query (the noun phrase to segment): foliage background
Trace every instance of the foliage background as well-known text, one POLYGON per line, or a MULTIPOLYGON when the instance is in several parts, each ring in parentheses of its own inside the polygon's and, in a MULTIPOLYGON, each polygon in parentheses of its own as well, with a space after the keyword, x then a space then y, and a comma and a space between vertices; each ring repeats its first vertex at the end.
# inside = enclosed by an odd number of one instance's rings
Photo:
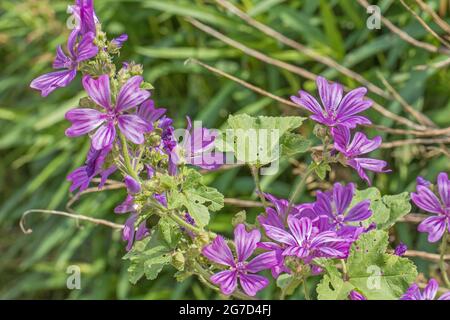
MULTIPOLYGON (((65 42, 68 32, 65 25, 68 0, 1 0, 0 8, 0 298, 144 299, 218 298, 193 278, 178 284, 172 277, 174 271, 169 268, 154 282, 142 280, 136 287, 128 284, 126 272, 127 263, 120 259, 125 251, 118 232, 101 227, 45 215, 33 215, 27 220, 34 232, 30 235, 23 235, 18 226, 18 221, 25 210, 33 208, 64 209, 70 195, 65 175, 83 162, 88 146, 88 139, 68 139, 63 134, 68 125, 64 118, 65 112, 76 104, 82 94, 80 81, 74 81, 70 87, 58 90, 45 99, 28 87, 32 79, 49 70, 56 47, 65 42), (66 267, 75 264, 82 268, 82 290, 66 290, 66 267)), ((184 17, 191 16, 220 30, 232 38, 277 59, 295 64, 351 87, 358 86, 354 81, 263 34, 209 1, 197 0, 95 0, 96 12, 110 36, 128 33, 129 39, 122 52, 123 61, 134 60, 144 65, 146 79, 154 85, 153 97, 158 106, 166 106, 178 127, 185 126, 185 115, 205 122, 205 126, 219 128, 230 113, 241 112, 270 115, 297 114, 298 110, 284 106, 192 64, 184 64, 192 56, 286 98, 301 88, 315 90, 314 83, 245 55, 193 27, 184 17)), ((375 72, 380 72, 410 104, 427 115, 440 127, 450 126, 449 68, 417 70, 416 66, 435 62, 443 57, 407 44, 383 26, 381 30, 366 29, 367 12, 356 1, 350 0, 244 0, 234 1, 258 20, 352 69, 383 88, 375 72)), ((440 171, 449 171, 449 160, 442 153, 430 157, 430 150, 421 145, 406 145, 399 148, 381 150, 375 156, 389 161, 393 174, 376 176, 374 183, 385 195, 414 190, 416 176, 420 174, 433 180, 440 171)), ((228 197, 251 199, 254 186, 249 172, 242 167, 208 174, 205 179, 228 197)), ((124 198, 124 191, 116 190, 84 196, 75 208, 78 213, 122 223, 125 217, 113 215, 112 208, 124 198)), ((388 19, 416 38, 439 45, 398 1, 377 1, 388 19)), ((309 159, 299 157, 297 162, 282 162, 279 175, 264 177, 262 184, 264 190, 286 198, 298 174, 297 164, 309 159)), ((414 249, 434 252, 436 247, 427 243, 425 236, 415 233, 415 225, 402 223, 391 233, 393 242, 403 241, 414 249)), ((214 216, 211 229, 229 234, 231 218, 240 208, 228 206, 214 216)), ((410 118, 396 101, 388 101, 370 95, 387 109, 410 118)), ((428 276, 435 272, 435 265, 416 259, 420 272, 428 276)), ((333 180, 358 181, 350 170, 340 169, 333 180)), ((393 122, 370 110, 369 115, 377 125, 393 126, 393 122)), ((261 294, 265 298, 274 297, 276 290, 274 283, 261 294)), ((301 129, 304 134, 311 135, 312 123, 308 121, 301 129)), ((402 139, 407 137, 382 134, 386 141, 402 139)), ((327 188, 325 183, 310 184, 310 189, 327 188)), ((436 8, 440 5, 437 1, 426 1, 436 8)), ((438 31, 428 15, 422 15, 438 31)), ((253 216, 259 211, 253 209, 248 211, 253 216)), ((367 130, 370 137, 377 133, 372 130, 367 130)), ((302 298, 299 291, 292 298, 302 298)))

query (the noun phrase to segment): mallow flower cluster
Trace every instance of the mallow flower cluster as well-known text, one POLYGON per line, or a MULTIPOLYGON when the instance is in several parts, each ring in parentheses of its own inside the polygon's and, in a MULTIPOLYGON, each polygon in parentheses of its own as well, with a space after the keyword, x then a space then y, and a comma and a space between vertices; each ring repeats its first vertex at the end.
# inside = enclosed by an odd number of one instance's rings
MULTIPOLYGON (((65 133, 68 138, 89 137, 90 147, 83 164, 68 174, 67 179, 71 182, 70 191, 80 194, 96 181, 99 190, 111 182, 124 187, 126 194, 114 210, 118 220, 122 219, 122 239, 126 243, 127 259, 145 269, 142 273, 154 280, 165 264, 170 264, 177 269, 176 278, 181 281, 190 276, 195 276, 224 295, 242 299, 253 297, 268 286, 271 281, 283 283, 289 278, 288 284, 281 288, 281 298, 302 284, 307 298, 308 276, 322 277, 318 298, 333 296, 340 290, 330 291, 330 284, 341 289, 342 299, 367 300, 373 293, 358 281, 352 281, 347 265, 360 251, 360 240, 369 249, 373 242, 378 245, 368 257, 377 256, 378 268, 391 267, 390 272, 401 269, 401 277, 391 286, 386 278, 388 295, 405 300, 432 300, 437 296, 438 282, 432 278, 422 292, 413 282, 418 273, 407 259, 408 247, 401 242, 390 254, 381 250, 380 239, 385 235, 387 247, 388 233, 375 223, 380 215, 379 208, 385 206, 384 215, 410 204, 403 202, 395 208, 379 199, 374 200, 357 198, 356 184, 335 182, 326 190, 315 190, 315 201, 296 204, 293 197, 288 200, 257 190, 265 207, 251 224, 244 218, 235 223, 233 241, 207 229, 211 212, 220 210, 224 205, 224 196, 217 190, 205 184, 199 170, 215 170, 223 164, 225 155, 215 148, 219 133, 214 130, 196 126, 188 116, 186 128, 179 137, 166 109, 157 107, 151 93, 152 86, 143 79, 143 67, 130 61, 117 67, 113 62, 129 37, 125 33, 109 40, 94 10, 93 0, 77 0, 69 9, 77 23, 68 38, 66 48, 58 47, 53 65, 54 71, 36 78, 30 85, 45 97, 59 88, 66 87, 79 76, 85 95, 77 106, 67 112, 65 118, 70 123, 65 133)), ((327 158, 355 169, 359 176, 370 184, 368 171, 379 173, 388 172, 386 161, 365 157, 382 145, 381 136, 370 139, 356 128, 362 125, 370 125, 371 121, 360 113, 371 107, 372 102, 365 98, 366 88, 358 88, 345 94, 343 86, 318 76, 317 83, 320 101, 304 90, 290 99, 313 114, 310 118, 325 128, 324 153, 328 153, 325 141, 331 139, 333 143, 327 158)), ((435 185, 421 177, 417 177, 417 190, 410 195, 416 207, 433 214, 419 224, 418 231, 428 233, 429 242, 445 241, 450 228, 450 182, 447 173, 439 173, 435 185)), ((450 294, 445 293, 439 299, 448 301, 450 294)), ((260 189, 257 177, 254 184, 260 189)))
POLYGON ((345 95, 343 94, 344 90, 342 85, 337 83, 330 84, 325 78, 319 76, 316 81, 321 103, 306 91, 299 91, 299 96, 292 96, 290 100, 312 113, 310 118, 318 123, 327 127, 330 135, 334 142, 334 152, 338 152, 343 158, 343 163, 355 169, 359 176, 370 185, 371 181, 366 172, 370 171, 378 173, 389 172, 386 161, 364 157, 364 155, 373 151, 380 147, 382 140, 380 136, 370 139, 363 133, 358 131, 352 136, 351 130, 356 128, 361 125, 370 125, 371 121, 367 118, 358 114, 372 107, 373 102, 365 97, 367 89, 363 87, 352 90, 345 95))

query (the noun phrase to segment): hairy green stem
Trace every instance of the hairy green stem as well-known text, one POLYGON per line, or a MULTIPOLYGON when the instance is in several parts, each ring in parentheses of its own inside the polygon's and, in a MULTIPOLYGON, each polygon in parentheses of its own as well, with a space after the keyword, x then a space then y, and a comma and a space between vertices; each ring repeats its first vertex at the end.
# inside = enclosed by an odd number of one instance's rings
POLYGON ((119 133, 119 134, 121 141, 123 153, 126 169, 127 170, 129 175, 133 177, 136 181, 140 181, 140 180, 137 174, 132 165, 129 153, 127 142, 125 136, 121 133, 119 133))
POLYGON ((303 277, 303 285, 305 300, 310 300, 309 289, 308 291, 307 280, 308 276, 305 274, 303 277))
POLYGON ((255 166, 250 166, 250 168, 255 184, 258 195, 261 200, 261 201, 265 208, 268 206, 264 195, 262 191, 260 182, 259 173, 259 168, 255 166))
POLYGON ((450 288, 450 283, 447 272, 446 267, 445 259, 444 258, 447 250, 448 236, 448 230, 445 230, 444 235, 443 234, 440 250, 440 258, 439 265, 442 275, 444 281, 447 288, 450 288))
POLYGON ((315 169, 311 166, 310 166, 305 173, 301 179, 296 186, 292 195, 290 198, 288 207, 287 211, 288 213, 290 212, 292 208, 294 203, 302 191, 305 186, 307 178, 311 175, 314 170, 315 169))
POLYGON ((286 296, 289 293, 287 292, 292 292, 301 284, 302 280, 302 278, 300 278, 293 276, 290 280, 288 284, 283 288, 282 289, 280 295, 280 300, 285 300, 286 296))
POLYGON ((172 211, 167 211, 168 215, 168 217, 178 224, 179 225, 197 234, 204 232, 204 230, 200 228, 190 224, 181 217, 176 213, 172 211))

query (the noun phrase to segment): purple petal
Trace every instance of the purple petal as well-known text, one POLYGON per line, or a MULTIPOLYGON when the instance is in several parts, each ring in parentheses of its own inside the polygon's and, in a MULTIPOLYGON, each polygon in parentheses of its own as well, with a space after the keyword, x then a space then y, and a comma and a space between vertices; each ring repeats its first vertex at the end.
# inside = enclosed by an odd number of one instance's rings
POLYGON ((91 178, 87 173, 87 169, 86 165, 76 169, 67 176, 67 180, 72 182, 70 189, 70 192, 74 192, 75 190, 79 189, 79 191, 83 191, 88 188, 91 178))
POLYGON ((367 298, 360 293, 354 290, 352 290, 349 294, 349 299, 352 300, 367 300, 367 298))
POLYGON ((428 241, 433 243, 439 241, 442 237, 442 236, 445 231, 447 222, 447 218, 444 216, 434 216, 426 219, 419 224, 418 229, 419 232, 423 232, 428 233, 428 241))
POLYGON ((255 229, 249 232, 246 232, 244 224, 240 224, 235 227, 234 233, 234 243, 235 243, 238 260, 239 262, 243 262, 249 258, 256 248, 257 243, 260 241, 261 235, 259 230, 255 229))
POLYGON ((143 239, 149 235, 150 235, 150 231, 149 230, 146 226, 146 222, 145 221, 141 223, 140 223, 136 232, 135 238, 137 242, 143 239))
POLYGON ((101 126, 92 137, 92 145, 95 149, 99 150, 111 145, 114 141, 116 135, 116 131, 113 123, 109 122, 101 126))
POLYGON ((127 188, 127 191, 131 194, 136 194, 140 192, 141 191, 141 187, 140 183, 130 176, 128 174, 124 179, 125 184, 127 188))
POLYGON ((342 100, 339 106, 337 111, 338 115, 342 117, 347 116, 351 116, 359 113, 371 107, 373 103, 371 100, 363 100, 367 92, 366 88, 361 87, 353 90, 347 93, 342 100))
POLYGON ((294 237, 290 234, 284 230, 270 225, 263 225, 263 227, 268 237, 273 240, 279 242, 293 246, 294 246, 298 245, 294 237))
POLYGON ((299 91, 299 93, 300 97, 295 96, 291 96, 291 100, 295 103, 306 109, 312 113, 316 115, 323 115, 324 112, 322 108, 318 102, 315 98, 305 91, 299 91))
POLYGON ((157 109, 154 108, 154 101, 150 99, 141 104, 141 105, 138 109, 137 115, 147 122, 149 126, 150 131, 153 127, 153 123, 159 119, 165 114, 166 110, 166 109, 163 108, 157 109))
POLYGON ((349 183, 347 186, 343 186, 339 183, 335 183, 333 189, 333 198, 336 209, 337 214, 340 215, 344 213, 347 209, 351 202, 354 194, 354 190, 355 188, 353 183, 349 183))
POLYGON ((351 138, 350 130, 348 127, 342 126, 338 126, 333 128, 332 127, 331 133, 333 137, 334 141, 334 146, 336 150, 337 150, 345 155, 347 155, 347 151, 351 138))
POLYGON ((137 218, 137 214, 133 214, 126 220, 125 225, 122 231, 122 238, 123 240, 128 242, 126 248, 127 251, 130 251, 133 245, 134 241, 135 232, 135 228, 134 224, 135 224, 137 218))
POLYGON ((416 181, 417 185, 421 185, 427 187, 431 186, 431 182, 430 182, 422 177, 420 176, 419 175, 416 179, 416 181))
POLYGON ((75 137, 86 134, 90 132, 98 127, 105 121, 106 115, 99 111, 94 109, 82 108, 79 108, 70 110, 66 113, 65 117, 68 121, 72 122, 72 126, 65 131, 66 136, 71 137, 75 137))
POLYGON ((58 88, 62 87, 66 87, 75 77, 77 72, 75 68, 72 70, 67 70, 52 72, 41 76, 33 80, 30 85, 31 88, 41 91, 41 96, 45 97, 58 88))
POLYGON ((85 34, 79 44, 76 50, 76 58, 77 62, 81 62, 87 60, 88 60, 96 56, 98 52, 99 51, 97 46, 93 43, 94 37, 95 39, 95 34, 91 32, 85 34))
POLYGON ((218 273, 210 277, 211 282, 215 284, 220 285, 221 291, 223 294, 228 295, 232 294, 236 289, 237 285, 237 272, 235 271, 226 270, 218 273))
POLYGON ((247 264, 246 269, 248 271, 252 273, 256 273, 266 269, 269 269, 278 264, 277 253, 276 251, 269 251, 271 252, 266 252, 259 255, 254 258, 247 264))
POLYGON ((450 208, 450 181, 448 177, 447 173, 443 172, 438 175, 437 181, 438 191, 445 207, 450 208))
POLYGON ((370 200, 365 200, 360 202, 351 208, 347 214, 344 219, 344 222, 356 222, 363 221, 367 219, 372 215, 372 211, 370 209, 370 200))
POLYGON ((138 116, 133 114, 127 114, 125 115, 120 115, 118 118, 118 125, 120 130, 125 136, 128 140, 136 144, 140 144, 144 143, 144 133, 147 132, 147 123, 138 116))
POLYGON ((139 106, 146 100, 150 97, 150 93, 146 90, 140 88, 141 83, 143 82, 143 78, 140 76, 132 76, 122 87, 118 95, 116 103, 116 111, 121 112, 133 107, 139 106))
POLYGON ((127 195, 126 199, 120 204, 114 208, 114 213, 118 214, 122 214, 130 212, 136 212, 136 209, 134 205, 134 200, 133 196, 129 195, 127 195))
POLYGON ((299 219, 289 216, 288 219, 288 223, 289 229, 296 240, 298 244, 302 244, 307 240, 310 238, 312 231, 312 221, 308 218, 304 217, 299 219))
POLYGON ((441 295, 438 299, 439 300, 450 300, 450 291, 448 292, 447 292, 441 295))
POLYGON ((127 34, 123 34, 115 38, 111 41, 117 48, 121 48, 123 45, 128 39, 128 35, 127 34))
POLYGON ((55 59, 53 63, 53 68, 56 69, 72 69, 70 68, 72 65, 72 61, 64 52, 61 46, 58 46, 57 51, 57 53, 55 59))
POLYGON ((329 115, 334 114, 338 107, 343 95, 343 86, 337 83, 329 84, 325 78, 318 76, 316 82, 320 97, 323 104, 329 115))
POLYGON ((84 76, 82 81, 84 89, 85 89, 91 99, 97 104, 103 107, 108 110, 111 109, 111 100, 110 81, 108 75, 102 75, 97 78, 99 79, 93 79, 88 75, 84 76))
POLYGON ((210 260, 219 264, 230 266, 234 266, 235 262, 231 251, 228 245, 223 237, 217 236, 210 245, 205 246, 202 251, 203 255, 205 256, 210 260))
POLYGON ((427 285, 424 290, 422 295, 425 300, 434 300, 435 297, 437 293, 439 286, 438 282, 434 279, 430 279, 429 283, 427 285))
POLYGON ((240 279, 240 283, 245 293, 250 296, 255 296, 257 292, 265 288, 269 283, 268 279, 264 277, 259 275, 247 274, 240 274, 239 279, 240 279))
POLYGON ((411 193, 411 198, 415 205, 423 210, 434 213, 442 213, 443 211, 442 207, 436 195, 427 187, 419 185, 417 188, 417 193, 411 193))

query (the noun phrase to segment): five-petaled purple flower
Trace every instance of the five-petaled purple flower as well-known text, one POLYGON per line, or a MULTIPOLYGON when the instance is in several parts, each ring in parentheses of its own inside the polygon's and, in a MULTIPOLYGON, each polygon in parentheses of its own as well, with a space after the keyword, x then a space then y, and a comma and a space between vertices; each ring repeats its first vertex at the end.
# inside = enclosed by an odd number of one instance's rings
MULTIPOLYGON (((411 285, 406 292, 399 300, 434 300, 436 296, 439 287, 438 283, 435 279, 431 279, 423 291, 422 293, 417 284, 411 285)), ((438 300, 450 300, 450 292, 447 292, 440 296, 438 300)))
POLYGON ((216 169, 223 164, 223 154, 219 152, 214 152, 215 144, 215 140, 218 134, 217 132, 202 127, 192 126, 191 118, 187 117, 188 124, 181 141, 173 151, 169 160, 177 164, 184 163, 196 166, 203 169, 212 170, 216 169))
POLYGON ((105 148, 101 150, 96 150, 91 146, 87 156, 87 159, 84 165, 76 169, 67 176, 67 180, 71 181, 72 183, 70 190, 72 192, 76 190, 83 191, 87 189, 92 179, 99 174, 101 175, 101 181, 98 188, 102 188, 107 179, 109 175, 116 171, 116 168, 113 164, 111 167, 104 169, 103 166, 108 155, 111 149, 110 147, 105 148))
POLYGON ((131 109, 138 106, 150 97, 150 92, 140 88, 143 78, 140 76, 135 76, 129 79, 121 88, 113 106, 112 102, 109 75, 102 75, 98 79, 94 79, 87 75, 83 79, 83 85, 89 96, 95 103, 103 108, 103 112, 95 109, 85 108, 79 108, 73 109, 66 113, 66 119, 72 122, 72 126, 66 130, 67 137, 75 137, 83 135, 97 129, 95 133, 91 138, 93 147, 98 150, 110 145, 113 143, 116 136, 116 125, 127 139, 136 144, 142 144, 144 141, 144 134, 148 129, 148 123, 136 114, 130 114, 126 112, 131 109))
POLYGON ((340 237, 333 231, 320 231, 317 227, 313 225, 313 221, 307 217, 297 218, 289 215, 287 220, 288 222, 289 232, 283 229, 269 225, 263 225, 267 235, 271 239, 277 242, 285 245, 282 254, 284 256, 294 256, 302 259, 305 263, 309 263, 312 259, 320 257, 329 258, 345 258, 348 254, 349 240, 340 237))
POLYGON ((370 209, 370 200, 364 200, 356 204, 349 209, 348 209, 355 193, 355 186, 352 182, 345 186, 344 186, 339 183, 335 183, 333 189, 330 191, 317 193, 317 200, 314 204, 314 212, 318 215, 326 215, 328 218, 330 223, 336 230, 347 229, 349 230, 356 229, 355 223, 359 222, 359 223, 367 219, 372 215, 372 211, 370 209))
POLYGON ((375 137, 373 140, 368 139, 366 135, 360 132, 355 133, 353 140, 351 140, 351 134, 349 128, 343 126, 339 126, 332 129, 332 133, 334 140, 334 148, 345 156, 347 164, 356 170, 358 174, 362 179, 366 180, 370 186, 371 182, 365 171, 367 170, 379 173, 384 173, 392 171, 384 168, 388 165, 386 161, 376 159, 361 157, 359 157, 376 149, 381 145, 382 141, 380 136, 375 137))
POLYGON ((355 89, 343 96, 343 86, 337 83, 329 84, 325 78, 318 76, 316 82, 322 105, 312 96, 307 92, 302 90, 298 91, 300 96, 291 96, 291 100, 295 103, 305 108, 314 114, 310 118, 315 121, 330 127, 341 125, 345 126, 349 128, 354 128, 358 125, 364 125, 371 124, 370 120, 358 114, 371 107, 373 101, 364 98, 368 90, 363 87, 355 89))
POLYGON ((65 69, 45 74, 40 76, 32 81, 30 85, 31 88, 41 91, 41 95, 45 97, 59 87, 66 87, 76 76, 79 64, 80 63, 97 55, 99 49, 92 43, 95 36, 92 32, 88 33, 81 37, 81 40, 77 44, 78 34, 78 30, 74 30, 70 35, 67 45, 68 56, 63 50, 61 46, 58 47, 56 57, 53 63, 53 69, 65 69))
POLYGON ((430 188, 431 183, 427 181, 417 185, 416 192, 411 194, 412 201, 420 208, 425 211, 437 214, 436 216, 428 217, 418 225, 418 231, 428 233, 428 241, 433 242, 439 241, 442 237, 446 229, 450 232, 450 182, 447 173, 442 172, 438 175, 437 182, 437 189, 440 199, 437 196, 430 188))
POLYGON ((223 237, 217 236, 211 244, 204 247, 202 253, 210 260, 221 265, 229 267, 228 269, 214 274, 210 279, 213 283, 219 285, 223 294, 228 295, 232 294, 237 288, 238 278, 243 291, 250 296, 254 296, 259 291, 268 285, 269 280, 262 276, 254 274, 265 269, 271 268, 276 262, 272 252, 268 252, 258 255, 249 262, 245 261, 253 254, 261 237, 259 230, 254 230, 247 232, 243 224, 239 224, 234 231, 234 243, 236 250, 236 258, 234 258, 233 253, 223 237))

